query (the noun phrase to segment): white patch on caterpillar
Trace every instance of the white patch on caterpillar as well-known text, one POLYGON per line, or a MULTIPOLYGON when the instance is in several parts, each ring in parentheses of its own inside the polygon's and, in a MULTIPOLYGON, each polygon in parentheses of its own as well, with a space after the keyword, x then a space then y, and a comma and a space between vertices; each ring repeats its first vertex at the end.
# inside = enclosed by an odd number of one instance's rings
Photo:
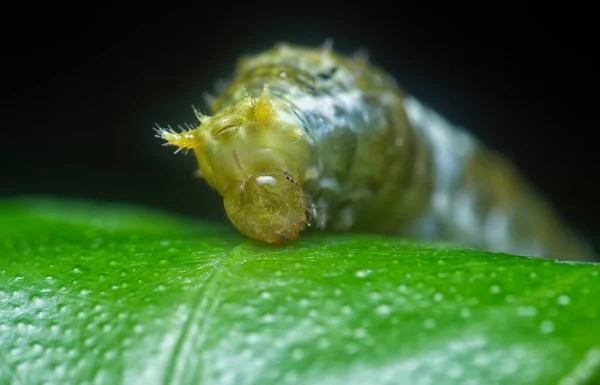
POLYGON ((423 134, 431 147, 437 172, 436 173, 436 186, 441 190, 445 190, 449 188, 455 183, 462 172, 466 161, 473 152, 475 148, 475 140, 461 128, 453 126, 437 113, 414 98, 415 97, 408 96, 404 100, 404 106, 409 120, 412 126, 423 134))
POLYGON ((472 244, 476 244, 480 243, 479 229, 480 225, 477 208, 475 206, 475 194, 468 192, 463 192, 454 198, 451 208, 452 214, 451 219, 451 223, 456 226, 465 242, 472 244))
POLYGON ((497 251, 504 249, 506 246, 511 244, 510 229, 510 222, 513 212, 503 208, 496 208, 487 215, 484 225, 484 234, 486 242, 489 246, 490 250, 497 251))
POLYGON ((334 97, 328 96, 318 97, 302 95, 294 100, 294 103, 299 110, 305 113, 314 113, 324 118, 325 121, 335 123, 336 126, 344 126, 351 127, 355 126, 348 121, 352 116, 350 112, 362 108, 362 91, 355 90, 353 91, 341 92, 334 97), (347 113, 341 115, 337 113, 338 108, 347 113))
POLYGON ((472 193, 463 191, 457 191, 457 187, 467 161, 476 149, 475 139, 462 129, 451 124, 430 108, 424 105, 412 96, 407 96, 404 100, 404 107, 411 126, 418 132, 422 134, 431 150, 434 164, 434 191, 432 195, 430 212, 425 213, 420 222, 421 230, 429 232, 428 237, 435 237, 441 234, 430 234, 435 231, 443 231, 437 226, 433 226, 430 222, 435 218, 445 224, 451 224, 455 227, 452 231, 459 231, 462 238, 467 239, 478 233, 477 229, 478 223, 472 193))

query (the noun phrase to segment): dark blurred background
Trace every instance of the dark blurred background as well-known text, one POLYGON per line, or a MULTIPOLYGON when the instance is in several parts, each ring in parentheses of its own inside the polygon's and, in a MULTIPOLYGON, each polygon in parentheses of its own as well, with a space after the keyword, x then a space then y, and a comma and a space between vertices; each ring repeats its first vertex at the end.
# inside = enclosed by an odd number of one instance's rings
POLYGON ((3 13, 3 133, 0 157, 0 195, 45 194, 137 203, 204 218, 225 219, 220 198, 192 175, 195 165, 193 155, 172 155, 173 149, 162 147, 151 128, 155 123, 175 125, 194 121, 191 104, 206 112, 202 93, 213 90, 216 80, 229 76, 239 55, 256 52, 280 41, 316 46, 332 37, 335 48, 345 54, 366 48, 372 61, 392 73, 404 88, 439 111, 451 121, 464 126, 491 147, 505 153, 556 206, 566 220, 598 244, 600 209, 596 131, 600 128, 596 54, 599 40, 591 9, 502 3, 484 6, 403 2, 369 2, 364 5, 301 1, 280 6, 256 3, 235 3, 179 5, 173 2, 135 6, 102 3, 37 5, 22 3, 13 11, 3 13))

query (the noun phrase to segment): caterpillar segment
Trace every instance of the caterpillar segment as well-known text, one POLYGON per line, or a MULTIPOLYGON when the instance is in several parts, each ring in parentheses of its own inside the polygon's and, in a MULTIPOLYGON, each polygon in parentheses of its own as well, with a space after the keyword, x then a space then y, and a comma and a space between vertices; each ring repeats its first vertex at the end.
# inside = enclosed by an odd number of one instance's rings
POLYGON ((226 213, 234 226, 246 236, 270 243, 283 243, 293 240, 307 227, 336 232, 362 232, 399 235, 411 238, 451 241, 487 250, 529 256, 581 260, 592 260, 592 252, 561 220, 555 211, 509 162, 484 146, 465 130, 449 123, 434 111, 400 88, 392 77, 366 60, 364 56, 346 57, 335 53, 329 45, 316 48, 279 44, 268 50, 242 58, 232 79, 210 103, 210 116, 197 113, 199 126, 180 133, 160 128, 159 135, 169 144, 194 152, 203 179, 223 196, 226 213))

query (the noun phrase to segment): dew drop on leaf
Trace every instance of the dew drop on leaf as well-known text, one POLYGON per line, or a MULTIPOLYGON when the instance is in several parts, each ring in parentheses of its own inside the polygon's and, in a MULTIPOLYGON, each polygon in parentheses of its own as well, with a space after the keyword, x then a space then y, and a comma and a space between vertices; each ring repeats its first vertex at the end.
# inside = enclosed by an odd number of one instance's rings
POLYGON ((427 329, 432 329, 436 327, 436 321, 432 318, 427 318, 423 323, 424 328, 427 329))
POLYGON ((562 295, 557 298, 557 303, 564 306, 569 305, 571 301, 569 296, 565 295, 562 295))
POLYGON ((553 332, 555 330, 555 326, 553 322, 549 320, 545 320, 547 321, 543 321, 540 326, 540 331, 545 334, 549 334, 553 332))
POLYGON ((360 270, 355 273, 355 276, 359 278, 363 278, 368 276, 372 271, 369 269, 363 269, 365 270, 360 270))
POLYGON ((391 309, 390 306, 383 304, 378 306, 377 306, 376 310, 377 314, 384 316, 388 315, 391 313, 391 309))

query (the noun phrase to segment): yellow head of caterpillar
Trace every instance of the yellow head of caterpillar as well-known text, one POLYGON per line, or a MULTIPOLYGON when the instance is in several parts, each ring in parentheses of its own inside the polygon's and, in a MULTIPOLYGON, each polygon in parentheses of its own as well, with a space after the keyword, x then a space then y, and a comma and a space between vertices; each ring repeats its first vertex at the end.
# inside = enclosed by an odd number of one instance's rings
POLYGON ((310 224, 311 217, 313 210, 311 203, 298 183, 293 177, 283 170, 269 170, 258 174, 252 175, 241 183, 231 183, 224 195, 224 201, 225 209, 230 220, 241 233, 252 238, 267 242, 280 244, 295 239, 303 228, 310 224))
POLYGON ((271 96, 266 86, 261 94, 255 98, 245 95, 236 103, 218 112, 213 116, 199 115, 201 124, 196 128, 180 133, 167 130, 159 130, 159 134, 169 144, 194 151, 202 177, 223 196, 227 214, 232 223, 245 235, 268 242, 281 242, 295 238, 309 221, 307 214, 310 205, 301 186, 305 172, 308 167, 310 148, 303 124, 288 105, 271 96))

